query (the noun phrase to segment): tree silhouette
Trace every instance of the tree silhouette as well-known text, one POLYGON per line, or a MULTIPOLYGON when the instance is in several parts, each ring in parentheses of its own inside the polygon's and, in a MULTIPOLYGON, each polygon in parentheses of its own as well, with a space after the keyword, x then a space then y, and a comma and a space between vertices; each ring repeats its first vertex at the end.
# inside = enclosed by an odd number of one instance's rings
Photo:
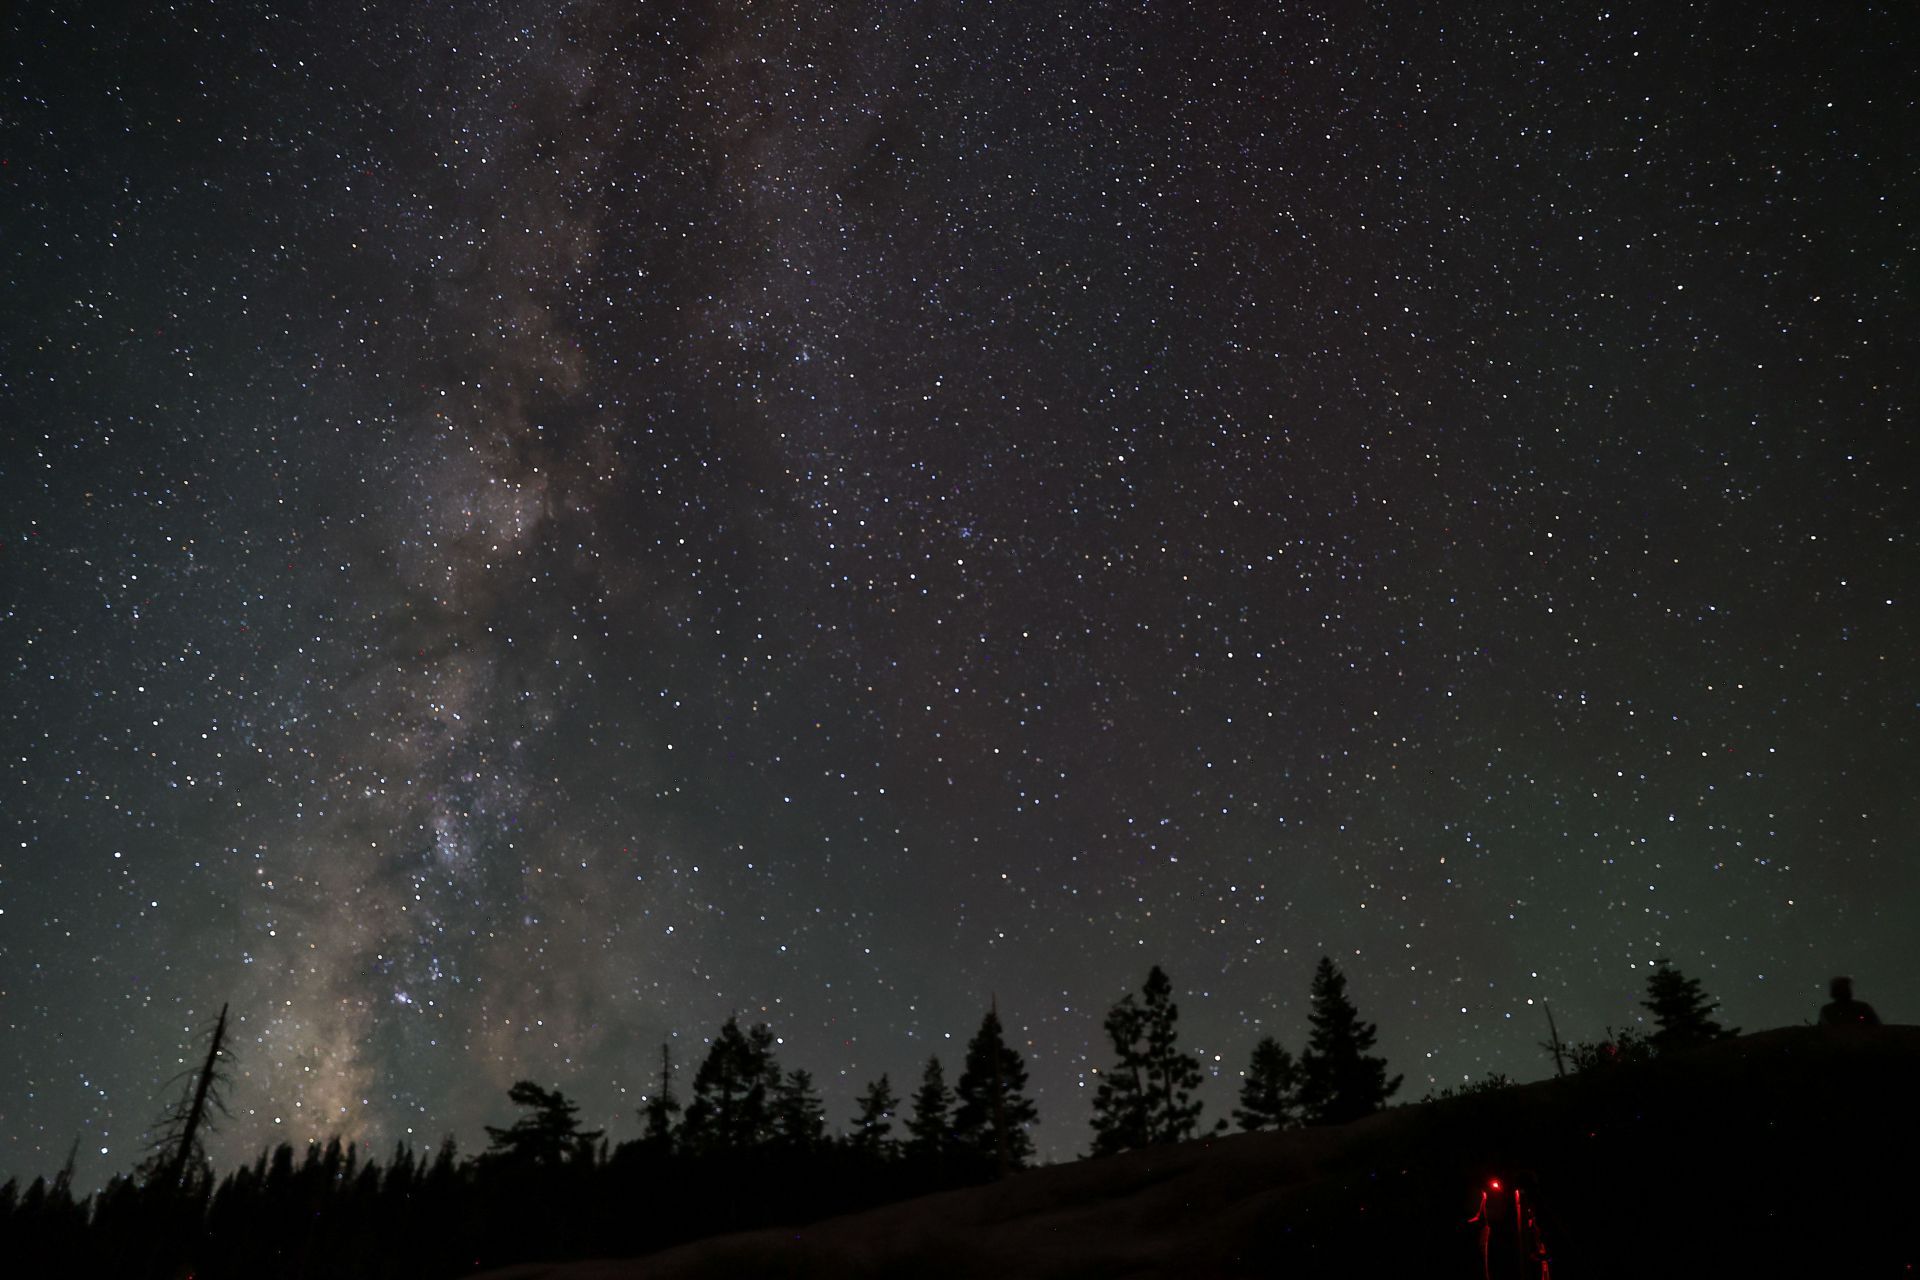
POLYGON ((1647 999, 1640 1004, 1652 1013, 1658 1028, 1651 1037, 1651 1044, 1661 1052, 1688 1047, 1738 1035, 1739 1028, 1726 1029, 1709 1015, 1718 1006, 1705 995, 1698 980, 1686 977, 1663 958, 1647 980, 1647 999))
POLYGON ((1113 1070, 1103 1075, 1094 1100, 1095 1154, 1105 1154, 1141 1146, 1182 1141, 1193 1134, 1202 1106, 1192 1095, 1203 1079, 1198 1058, 1177 1048, 1178 1007, 1171 998, 1171 982, 1157 964, 1150 969, 1139 1004, 1130 993, 1111 1009, 1104 1025, 1118 1058, 1113 1070))
POLYGON ((1143 986, 1149 1111, 1148 1140, 1153 1143, 1175 1143, 1192 1136, 1203 1106, 1193 1095, 1203 1079, 1198 1057, 1178 1049, 1178 1007, 1172 999, 1171 983, 1164 971, 1155 964, 1143 986))
POLYGON ((210 1036, 207 1054, 199 1070, 189 1079, 178 1106, 160 1122, 146 1171, 148 1178, 171 1190, 185 1189, 190 1174, 212 1176, 205 1155, 201 1134, 214 1129, 213 1113, 227 1114, 223 1093, 230 1080, 224 1067, 233 1057, 226 1047, 228 1006, 224 1003, 210 1036))
POLYGON ((993 1170, 998 1176, 1026 1165, 1034 1149, 1027 1127, 1038 1121, 1035 1105, 1026 1095, 1027 1073, 1021 1053, 1006 1044, 996 1008, 990 1008, 967 1048, 964 1070, 956 1087, 957 1104, 953 1124, 955 1144, 980 1168, 993 1170))
POLYGON ((891 1136, 892 1123, 898 1103, 892 1092, 888 1076, 884 1073, 878 1080, 870 1083, 856 1101, 858 1110, 853 1119, 853 1128, 848 1140, 849 1146, 868 1155, 884 1158, 892 1156, 896 1145, 891 1136))
POLYGON ((1130 993, 1109 1009, 1103 1025, 1116 1053, 1115 1065, 1101 1073, 1093 1102, 1094 1156, 1104 1155, 1145 1146, 1148 1142, 1149 1112, 1145 1049, 1142 1043, 1145 1014, 1130 993))
MULTIPOLYGON (((578 1106, 557 1090, 548 1091, 529 1079, 516 1082, 509 1090, 510 1101, 529 1111, 508 1128, 485 1126, 491 1145, 488 1154, 515 1163, 546 1166, 577 1160, 592 1160, 594 1142, 602 1136, 602 1130, 584 1131, 578 1127, 578 1106)), ((323 1158, 323 1165, 338 1163, 338 1139, 323 1158)))
POLYGON ((730 1016, 712 1043, 707 1056, 696 1073, 680 1132, 682 1144, 688 1151, 703 1152, 744 1149, 762 1144, 770 1135, 770 1107, 773 1093, 782 1080, 773 1056, 773 1036, 766 1024, 756 1024, 743 1034, 736 1017, 730 1016))
POLYGON ((952 1144, 952 1110, 955 1100, 953 1092, 945 1083, 943 1068, 938 1056, 928 1058, 921 1082, 912 1099, 913 1113, 906 1123, 908 1135, 907 1154, 921 1163, 940 1166, 952 1144))
POLYGON ((773 1092, 770 1116, 772 1140, 785 1147, 796 1149, 811 1149, 824 1141, 826 1123, 824 1106, 808 1071, 796 1069, 780 1079, 773 1092))
POLYGON ((1257 1043, 1241 1087, 1240 1104, 1233 1112, 1234 1120, 1246 1131, 1289 1128, 1298 1123, 1298 1093, 1300 1086, 1300 1071, 1291 1054, 1271 1036, 1265 1036, 1257 1043))
POLYGON ((648 1142, 663 1148, 671 1146, 674 1115, 681 1113, 681 1105, 672 1090, 673 1066, 670 1046, 664 1042, 660 1046, 661 1059, 659 1088, 657 1092, 647 1100, 639 1112, 645 1126, 645 1137, 648 1142))
POLYGON ((1367 1055, 1377 1039, 1377 1026, 1362 1021, 1345 993, 1346 979, 1327 956, 1317 966, 1310 992, 1311 1003, 1309 1044, 1300 1061, 1300 1106, 1310 1124, 1341 1124, 1377 1111, 1399 1087, 1404 1077, 1385 1078, 1386 1059, 1367 1055))

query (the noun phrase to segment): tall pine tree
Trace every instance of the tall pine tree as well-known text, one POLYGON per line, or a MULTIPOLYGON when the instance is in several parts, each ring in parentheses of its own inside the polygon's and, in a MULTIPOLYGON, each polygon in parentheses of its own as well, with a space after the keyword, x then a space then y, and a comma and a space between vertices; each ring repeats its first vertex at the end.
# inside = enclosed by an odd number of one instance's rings
POLYGON ((945 1083, 943 1067, 938 1056, 929 1058, 923 1073, 922 1080, 912 1099, 913 1113, 905 1124, 909 1135, 906 1150, 910 1159, 934 1167, 942 1166, 953 1144, 952 1125, 953 1092, 945 1083))
POLYGON ((877 1081, 871 1082, 856 1100, 858 1111, 854 1117, 852 1130, 847 1140, 849 1147, 872 1156, 889 1159, 894 1153, 897 1145, 891 1137, 892 1124, 898 1103, 892 1092, 888 1076, 884 1073, 877 1081))
POLYGON ((826 1125, 825 1109, 808 1071, 796 1069, 781 1079, 773 1091, 770 1115, 773 1140, 785 1147, 804 1150, 818 1147, 824 1141, 826 1125))
POLYGON ((1248 1070, 1242 1082, 1239 1105, 1233 1112, 1234 1119, 1244 1131, 1289 1128, 1298 1122, 1299 1069, 1291 1054, 1272 1037, 1267 1035, 1256 1044, 1248 1070))
POLYGON ((1180 1142, 1192 1136, 1203 1105, 1193 1095, 1203 1079, 1199 1058, 1178 1048, 1178 1007, 1172 999, 1171 983, 1164 971, 1156 964, 1150 971, 1142 992, 1149 1100, 1148 1142, 1159 1144, 1180 1142))
POLYGON ((1116 1060, 1112 1067, 1101 1072, 1093 1102, 1094 1156, 1105 1155, 1145 1146, 1148 1141, 1148 1093, 1142 1031, 1146 1019, 1131 992, 1109 1010, 1103 1026, 1114 1048, 1116 1060))
POLYGON ((682 1148, 695 1153, 745 1149, 765 1143, 771 1135, 771 1109, 774 1091, 784 1083, 773 1054, 773 1036, 766 1024, 756 1024, 743 1034, 735 1017, 729 1016, 694 1078, 691 1097, 680 1130, 682 1148))
POLYGON ((1718 1005, 1705 995, 1698 980, 1686 977, 1663 958, 1647 980, 1647 999, 1640 1003, 1653 1014, 1658 1028, 1651 1037, 1651 1044, 1662 1053, 1739 1035, 1739 1028, 1727 1029, 1709 1015, 1718 1005))
POLYGON ((1104 1025, 1116 1053, 1115 1068, 1103 1074, 1094 1101, 1095 1154, 1105 1154, 1147 1145, 1178 1142, 1192 1136, 1202 1107, 1192 1094, 1203 1078, 1198 1058, 1179 1049, 1177 1042, 1178 1006, 1172 1001, 1171 982, 1157 964, 1151 969, 1138 1004, 1130 994, 1111 1009, 1104 1025))
POLYGON ((1038 1121, 1035 1105, 1026 1095, 1027 1071, 1020 1052, 1006 1044, 996 1008, 990 1008, 967 1048, 964 1069, 956 1088, 957 1105, 952 1126, 956 1145, 977 1168, 993 1170, 998 1175, 1026 1166, 1034 1147, 1027 1128, 1038 1121))
POLYGON ((1346 995, 1346 979, 1326 956, 1318 964, 1310 992, 1310 1033, 1308 1046, 1300 1061, 1300 1106, 1309 1124, 1341 1124, 1377 1112, 1402 1083, 1403 1077, 1385 1078, 1386 1059, 1367 1055, 1377 1038, 1377 1026, 1362 1021, 1346 995))
POLYGON ((647 1100, 639 1113, 645 1124, 644 1140, 655 1147, 664 1148, 671 1145, 674 1117, 681 1112, 681 1104, 673 1092, 672 1083, 674 1072, 671 1051, 667 1042, 660 1045, 661 1061, 659 1090, 647 1100))

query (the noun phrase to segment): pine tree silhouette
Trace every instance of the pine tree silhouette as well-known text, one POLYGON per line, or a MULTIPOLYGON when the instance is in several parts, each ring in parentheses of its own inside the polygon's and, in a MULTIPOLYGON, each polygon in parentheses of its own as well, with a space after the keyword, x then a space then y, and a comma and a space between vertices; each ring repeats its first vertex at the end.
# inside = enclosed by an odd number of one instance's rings
POLYGON ((824 1106, 808 1071, 796 1069, 786 1074, 774 1089, 770 1112, 772 1140, 789 1149, 812 1149, 824 1142, 826 1123, 824 1106))
POLYGON ((1104 1025, 1118 1058, 1113 1069, 1103 1074, 1094 1098, 1095 1155, 1143 1146, 1181 1141, 1193 1135, 1202 1106, 1192 1095, 1203 1079, 1198 1058, 1177 1048, 1178 1007, 1171 998, 1171 982, 1157 964, 1150 970, 1138 1004, 1130 994, 1112 1008, 1104 1025))
POLYGON ((1193 1095, 1203 1079, 1199 1058, 1178 1048, 1178 1006, 1173 1000, 1170 980, 1158 965, 1154 965, 1142 990, 1149 1102, 1148 1142, 1159 1144, 1179 1142, 1193 1136, 1203 1105, 1193 1095))
POLYGON ((1739 1035, 1739 1028, 1726 1029, 1709 1015, 1718 1006, 1705 995, 1698 980, 1686 977, 1663 958, 1647 980, 1647 999, 1640 1004, 1652 1013, 1658 1028, 1651 1037, 1651 1044, 1662 1053, 1739 1035))
POLYGON ((907 1154, 917 1162, 936 1168, 942 1166, 953 1142, 952 1109, 956 1098, 945 1082, 943 1068, 938 1056, 928 1058, 921 1082, 912 1099, 913 1113, 906 1123, 908 1135, 907 1154))
POLYGON ((1386 1059, 1367 1055, 1377 1038, 1377 1026, 1362 1021, 1346 995, 1346 979, 1326 956, 1318 964, 1310 992, 1311 1003, 1309 1044, 1300 1061, 1300 1105, 1309 1124, 1340 1124, 1374 1113, 1400 1086, 1404 1077, 1385 1078, 1386 1059))
POLYGON ((674 1071, 670 1046, 664 1042, 660 1046, 661 1059, 659 1088, 645 1103, 639 1112, 645 1126, 645 1140, 663 1149, 671 1147, 673 1135, 673 1120, 681 1111, 681 1106, 672 1089, 674 1071))
POLYGON ((1300 1071, 1291 1054, 1271 1036, 1265 1036, 1257 1043, 1241 1087, 1240 1104, 1233 1112, 1234 1121, 1245 1131, 1288 1128, 1298 1123, 1298 1093, 1300 1086, 1300 1071))
MULTIPOLYGON (((582 1131, 577 1123, 578 1106, 558 1090, 545 1090, 533 1081, 521 1080, 509 1089, 509 1100, 530 1112, 505 1129, 484 1125, 491 1143, 489 1154, 516 1163, 544 1166, 592 1159, 593 1145, 602 1135, 602 1130, 582 1131)), ((319 1162, 325 1182, 334 1182, 340 1155, 337 1137, 319 1162)))
POLYGON ((1117 1057, 1114 1065, 1100 1074, 1093 1101, 1094 1155, 1106 1155, 1144 1146, 1148 1143, 1149 1117, 1145 1051, 1143 1041, 1144 1015, 1131 992, 1110 1008, 1103 1025, 1117 1057))
POLYGON ((996 1008, 990 1008, 967 1048, 964 1070, 956 1087, 957 1104, 953 1124, 955 1143, 980 1170, 992 1170, 998 1175, 1024 1167, 1033 1154, 1033 1143, 1027 1128, 1038 1121, 1035 1105, 1026 1095, 1027 1073, 1021 1053, 1006 1044, 996 1008))
POLYGON ((756 1024, 743 1034, 735 1017, 729 1016, 696 1074, 680 1131, 683 1148, 695 1152, 741 1150, 760 1145, 771 1137, 771 1107, 774 1093, 783 1081, 773 1054, 774 1037, 766 1024, 756 1024))
POLYGON ((857 1110, 852 1122, 853 1126, 848 1141, 849 1146, 870 1156, 887 1158, 894 1154, 896 1144, 890 1135, 898 1103, 892 1092, 888 1076, 884 1074, 876 1081, 869 1083, 866 1089, 856 1100, 857 1110))

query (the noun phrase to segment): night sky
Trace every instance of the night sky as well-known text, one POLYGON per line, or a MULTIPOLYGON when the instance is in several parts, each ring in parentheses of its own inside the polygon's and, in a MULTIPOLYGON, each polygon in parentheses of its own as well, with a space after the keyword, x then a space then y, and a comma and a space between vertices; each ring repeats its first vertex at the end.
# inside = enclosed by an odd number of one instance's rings
POLYGON ((904 1095, 932 1052, 952 1071, 991 997, 1030 1058, 1045 1156, 1082 1153, 1105 1008, 1160 962, 1172 975, 1212 1121, 1261 1034, 1300 1046, 1312 964, 1331 953, 1410 1097, 1488 1071, 1546 1075, 1544 997, 1570 1037, 1634 1023, 1650 962, 1670 956, 1749 1030, 1810 1020, 1839 971, 1892 1022, 1920 1018, 1920 617, 1916 617, 1916 83, 1901 5, 1494 6, 1438 4, 613 3, 289 3, 12 4, 0 20, 0 689, 0 1174, 51 1172, 78 1138, 83 1182, 131 1166, 223 1001, 238 1022, 223 1166, 284 1137, 480 1144, 518 1077, 561 1086, 617 1141, 632 1137, 663 1038, 689 1066, 728 1013, 770 1022, 844 1124, 859 1086, 885 1071, 904 1095))

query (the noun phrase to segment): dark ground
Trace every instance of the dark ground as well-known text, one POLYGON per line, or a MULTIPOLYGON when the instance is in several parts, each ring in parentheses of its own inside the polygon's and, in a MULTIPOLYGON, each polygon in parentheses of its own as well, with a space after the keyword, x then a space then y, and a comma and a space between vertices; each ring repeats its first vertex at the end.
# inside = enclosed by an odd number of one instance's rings
MULTIPOLYGON (((1326 1276, 1481 1277, 1479 1229, 1466 1222, 1491 1178, 1522 1187, 1536 1209, 1554 1280, 1599 1276, 1887 1276, 1920 1274, 1920 1182, 1914 1159, 1920 1135, 1920 1026, 1869 1031, 1784 1028, 1612 1071, 1395 1110, 1343 1128, 1231 1136, 1034 1171, 993 1186, 948 1193, 801 1228, 726 1236, 635 1260, 523 1266, 492 1273, 493 1280, 683 1280, 712 1277, 988 1278, 1326 1276)), ((1524 1275, 1503 1225, 1492 1253, 1492 1276, 1524 1275)))

